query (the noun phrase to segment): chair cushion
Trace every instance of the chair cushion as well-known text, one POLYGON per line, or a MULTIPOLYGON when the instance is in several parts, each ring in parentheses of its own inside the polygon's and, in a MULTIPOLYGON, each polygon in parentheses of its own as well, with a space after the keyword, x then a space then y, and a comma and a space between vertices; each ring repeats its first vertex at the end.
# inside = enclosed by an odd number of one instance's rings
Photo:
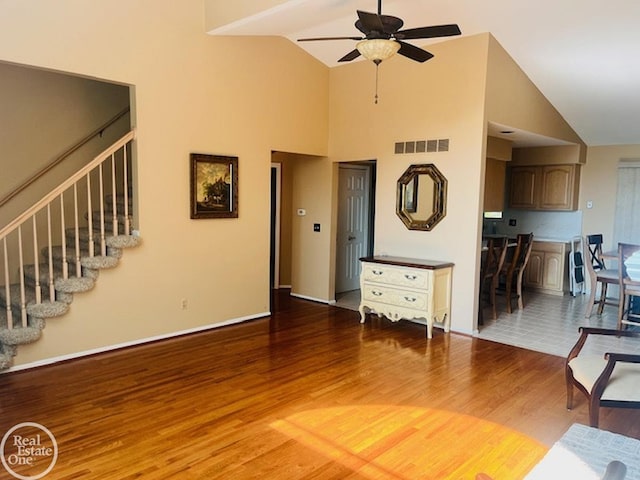
POLYGON ((617 269, 605 269, 603 270, 597 271, 597 280, 601 282, 612 283, 619 283, 619 277, 617 269))
MULTIPOLYGON (((610 378, 609 382, 602 395, 601 400, 634 401, 640 401, 640 364, 617 362, 610 378)), ((607 363, 603 356, 595 355, 580 355, 569 362, 569 366, 573 373, 574 379, 584 387, 590 394, 594 384, 604 369, 607 363)))

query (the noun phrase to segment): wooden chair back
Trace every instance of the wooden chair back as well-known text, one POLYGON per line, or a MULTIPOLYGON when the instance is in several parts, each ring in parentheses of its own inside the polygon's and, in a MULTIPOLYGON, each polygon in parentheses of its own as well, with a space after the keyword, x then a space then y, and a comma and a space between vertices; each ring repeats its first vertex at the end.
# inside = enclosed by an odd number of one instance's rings
POLYGON ((618 282, 620 290, 620 296, 618 308, 618 329, 621 329, 623 325, 636 325, 640 324, 640 312, 633 312, 631 308, 631 297, 640 297, 640 282, 637 275, 633 274, 633 278, 629 276, 629 268, 628 261, 630 257, 640 250, 640 245, 629 244, 625 243, 618 243, 618 282), (634 319, 634 321, 629 320, 634 319))
POLYGON ((584 251, 587 252, 587 263, 591 265, 592 269, 596 272, 607 268, 602 257, 603 234, 593 234, 585 236, 585 247, 584 251))

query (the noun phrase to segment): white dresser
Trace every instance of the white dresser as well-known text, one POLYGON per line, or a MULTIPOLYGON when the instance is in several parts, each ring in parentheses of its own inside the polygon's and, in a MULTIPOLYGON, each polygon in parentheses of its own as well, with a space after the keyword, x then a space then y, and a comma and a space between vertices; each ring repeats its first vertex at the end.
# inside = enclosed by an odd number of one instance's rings
POLYGON ((361 257, 361 274, 360 278, 361 298, 359 309, 361 316, 361 324, 365 322, 367 308, 372 313, 385 317, 392 321, 422 319, 426 321, 427 338, 431 338, 434 324, 449 332, 450 326, 452 263, 446 262, 387 256, 361 257))

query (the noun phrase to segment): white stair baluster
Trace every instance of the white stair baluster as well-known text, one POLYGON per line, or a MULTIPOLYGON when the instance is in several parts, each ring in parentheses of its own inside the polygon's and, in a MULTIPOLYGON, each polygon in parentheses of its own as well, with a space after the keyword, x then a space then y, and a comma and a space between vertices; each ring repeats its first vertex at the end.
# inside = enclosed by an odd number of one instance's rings
POLYGON ((18 247, 19 263, 20 297, 21 319, 21 323, 23 327, 27 326, 26 299, 25 285, 24 276, 24 258, 23 254, 22 231, 22 226, 19 226, 17 230, 18 232, 18 247))
POLYGON ((62 237, 61 239, 62 257, 62 261, 63 279, 67 280, 69 276, 68 271, 67 246, 66 237, 66 224, 64 202, 64 191, 60 195, 60 208, 61 230, 62 237))
POLYGON ((51 204, 47 204, 47 237, 48 253, 47 257, 48 269, 48 279, 49 301, 54 302, 55 300, 54 271, 53 258, 52 250, 53 246, 52 241, 52 231, 51 208, 51 204))
POLYGON ((104 186, 103 169, 103 162, 98 166, 99 178, 99 188, 100 220, 100 242, 101 256, 105 256, 106 254, 105 222, 104 186))
POLYGON ((111 156, 112 178, 112 204, 113 222, 113 226, 112 235, 117 237, 118 233, 117 205, 117 200, 116 195, 117 191, 116 186, 116 173, 115 152, 111 156))
POLYGON ((79 227, 78 198, 77 186, 77 182, 73 184, 74 202, 74 213, 75 235, 75 254, 76 274, 75 276, 79 278, 81 275, 81 262, 80 264, 81 256, 80 248, 79 227))
POLYGON ((39 255, 38 248, 37 230, 36 219, 35 213, 32 217, 33 233, 33 245, 34 257, 35 289, 36 303, 40 304, 42 300, 41 296, 40 273, 39 255))
POLYGON ((124 200, 124 235, 130 235, 131 231, 129 216, 128 200, 129 196, 128 179, 128 160, 126 144, 123 148, 123 168, 124 200))
POLYGON ((90 172, 87 172, 86 178, 87 186, 87 210, 88 208, 87 218, 88 222, 89 254, 90 257, 94 257, 94 246, 93 223, 92 198, 91 193, 91 187, 90 172))
POLYGON ((13 313, 11 307, 11 294, 10 287, 9 266, 8 261, 7 240, 5 236, 3 239, 4 261, 4 270, 5 288, 6 302, 7 322, 7 326, 9 330, 13 329, 13 313))

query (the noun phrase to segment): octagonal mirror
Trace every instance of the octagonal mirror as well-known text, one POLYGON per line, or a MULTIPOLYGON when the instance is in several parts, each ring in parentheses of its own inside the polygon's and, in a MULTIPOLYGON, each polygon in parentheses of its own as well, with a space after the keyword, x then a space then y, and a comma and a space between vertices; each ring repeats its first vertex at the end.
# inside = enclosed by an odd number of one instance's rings
POLYGON ((434 164, 410 165, 397 182, 396 212, 407 228, 413 230, 430 231, 445 217, 446 211, 447 180, 434 164))

